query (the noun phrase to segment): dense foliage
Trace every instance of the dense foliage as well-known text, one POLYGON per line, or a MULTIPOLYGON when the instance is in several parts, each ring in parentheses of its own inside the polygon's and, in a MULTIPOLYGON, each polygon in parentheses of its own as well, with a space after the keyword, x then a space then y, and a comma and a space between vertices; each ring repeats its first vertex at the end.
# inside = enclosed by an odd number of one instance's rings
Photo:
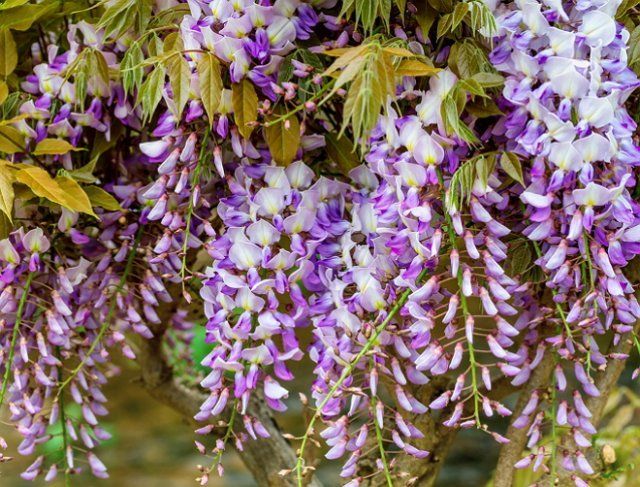
POLYGON ((590 453, 604 397, 612 391, 611 371, 628 358, 640 307, 634 294, 636 254, 640 253, 640 212, 636 180, 640 151, 633 138, 636 125, 624 104, 640 84, 632 69, 640 57, 634 1, 598 0, 486 2, 482 1, 298 0, 104 0, 99 2, 7 0, 0 5, 0 235, 0 400, 23 439, 17 451, 35 458, 22 477, 51 479, 87 468, 100 478, 108 471, 93 450, 110 435, 98 424, 109 403, 101 388, 117 370, 118 354, 137 361, 143 343, 152 342, 186 387, 207 391, 197 416, 198 450, 212 458, 200 472, 202 483, 222 467, 223 451, 271 436, 249 404, 257 396, 276 414, 297 401, 291 381, 307 385, 299 399, 309 412, 303 437, 289 437, 298 459, 279 475, 301 486, 313 476, 312 450, 340 463, 344 482, 351 487, 375 481, 390 485, 413 480, 405 460, 430 461, 419 419, 429 415, 450 429, 477 428, 504 444, 513 444, 512 430, 526 433, 513 464, 552 481, 563 475, 580 487, 599 475, 590 453), (61 437, 65 455, 50 458, 38 448, 55 434, 61 437), (493 415, 512 416, 509 432, 495 431, 486 424, 493 415), (205 357, 194 357, 192 338, 204 334, 209 345, 205 357), (522 391, 521 404, 513 414, 502 399, 522 391), (420 391, 437 381, 441 389, 426 401, 420 391), (299 361, 312 364, 312 377, 297 375, 299 361), (82 414, 68 413, 73 402, 82 414))

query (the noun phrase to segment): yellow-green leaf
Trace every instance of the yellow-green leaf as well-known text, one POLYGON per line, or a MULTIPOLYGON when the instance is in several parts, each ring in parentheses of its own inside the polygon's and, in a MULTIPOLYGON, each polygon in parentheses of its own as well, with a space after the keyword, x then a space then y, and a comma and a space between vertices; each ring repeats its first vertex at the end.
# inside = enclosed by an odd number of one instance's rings
POLYGON ((422 31, 424 37, 427 38, 430 30, 433 24, 438 17, 438 13, 429 3, 425 1, 426 2, 417 2, 416 7, 417 11, 415 15, 419 26, 422 31))
POLYGON ((416 59, 403 59, 395 69, 396 76, 431 76, 442 70, 438 68, 436 68, 416 59))
POLYGON ((167 34, 163 42, 163 48, 162 52, 166 55, 170 55, 175 52, 181 52, 184 48, 184 44, 178 32, 172 32, 167 34))
POLYGON ((300 142, 300 126, 297 117, 293 115, 283 118, 276 113, 276 118, 269 124, 265 125, 265 139, 272 157, 276 163, 285 166, 289 165, 295 158, 300 142))
POLYGON ((498 87, 504 84, 504 78, 500 75, 496 73, 488 72, 480 72, 475 74, 472 78, 478 82, 482 87, 487 88, 498 87))
POLYGON ((1 4, 0 5, 0 11, 9 9, 21 6, 27 3, 28 3, 29 0, 6 0, 1 4))
POLYGON ((212 54, 208 52, 202 56, 197 65, 197 69, 199 78, 199 84, 201 97, 204 108, 208 116, 210 124, 213 124, 215 114, 219 106, 223 89, 223 85, 220 70, 220 66, 216 57, 212 54))
POLYGON ((65 154, 71 151, 80 150, 75 147, 65 140, 61 139, 56 139, 46 138, 39 142, 36 146, 32 153, 37 156, 42 155, 60 155, 65 154))
POLYGON ((509 152, 504 152, 500 158, 500 166, 511 178, 519 183, 524 186, 524 182, 522 168, 520 161, 516 154, 509 152))
POLYGON ((12 125, 13 124, 29 117, 29 115, 25 113, 21 114, 19 114, 15 116, 8 119, 2 120, 0 120, 0 126, 12 125))
POLYGON ((54 181, 58 184, 60 188, 64 193, 67 205, 66 206, 74 211, 76 211, 92 215, 97 217, 93 211, 91 203, 88 196, 76 181, 71 178, 64 176, 57 176, 54 181))
POLYGON ((8 88, 7 84, 4 81, 0 81, 0 104, 4 103, 8 95, 8 88))
POLYGON ((485 156, 478 159, 476 166, 476 174, 482 188, 487 188, 489 178, 495 168, 496 158, 494 153, 490 153, 485 156))
POLYGON ((11 31, 7 28, 0 29, 0 75, 5 77, 12 73, 17 65, 18 58, 16 45, 11 31))
POLYGON ((456 5, 453 14, 451 29, 452 31, 456 29, 460 24, 466 15, 469 11, 469 4, 465 2, 461 2, 456 5))
POLYGON ((22 168, 15 173, 16 181, 23 184, 29 188, 35 195, 43 198, 71 209, 68 205, 64 193, 57 182, 43 169, 33 166, 28 166, 22 168))
POLYGON ((402 58, 411 57, 415 57, 417 54, 404 48, 392 46, 387 46, 383 48, 384 52, 391 55, 402 58))
POLYGON ((326 147, 329 157, 337 164, 341 171, 346 176, 353 169, 359 165, 359 160, 354 148, 354 144, 345 136, 338 137, 334 134, 329 133, 325 134, 326 147))
POLYGON ((0 152, 3 152, 7 154, 13 154, 17 152, 24 152, 24 137, 18 130, 10 126, 0 126, 0 152))
POLYGON ((0 163, 0 212, 4 213, 11 221, 14 196, 13 183, 15 179, 11 171, 4 165, 0 163))
POLYGON ((323 74, 323 76, 327 76, 336 71, 349 65, 360 57, 365 54, 369 47, 366 43, 359 46, 350 48, 340 48, 327 51, 323 53, 330 56, 339 57, 332 64, 323 74))
POLYGON ((177 118, 181 117, 184 108, 189 99, 189 95, 191 75, 191 71, 187 62, 181 53, 176 53, 170 57, 166 64, 167 68, 167 72, 173 94, 173 101, 175 104, 175 110, 177 118))
POLYGON ((1 212, 0 213, 0 239, 2 239, 7 238, 12 230, 12 226, 11 222, 8 217, 1 212))
POLYGON ((100 91, 100 96, 108 96, 110 93, 110 81, 109 68, 106 60, 101 52, 97 50, 93 50, 93 59, 91 63, 91 67, 95 66, 96 72, 91 74, 97 75, 97 79, 101 82, 96 84, 95 88, 100 91))
POLYGON ((93 207, 101 207, 109 211, 116 211, 122 209, 117 200, 110 194, 97 186, 91 185, 83 188, 89 199, 93 207))
POLYGON ((250 136, 253 130, 253 123, 257 120, 258 104, 258 98, 254 87, 252 83, 245 78, 239 83, 232 84, 232 103, 236 124, 241 135, 246 138, 250 136))
POLYGON ((28 30, 35 21, 60 8, 58 2, 40 2, 42 3, 23 5, 3 11, 0 17, 0 28, 10 28, 14 30, 23 31, 28 30))
POLYGON ((151 117, 155 111, 162 97, 162 92, 164 87, 165 71, 163 66, 160 65, 155 67, 143 83, 140 90, 138 98, 141 102, 143 115, 144 120, 151 117))
POLYGON ((62 176, 54 179, 43 169, 34 166, 22 167, 15 175, 16 181, 25 185, 32 192, 37 196, 44 198, 53 203, 63 206, 69 210, 87 213, 95 216, 91 207, 89 199, 77 182, 70 178, 62 176))

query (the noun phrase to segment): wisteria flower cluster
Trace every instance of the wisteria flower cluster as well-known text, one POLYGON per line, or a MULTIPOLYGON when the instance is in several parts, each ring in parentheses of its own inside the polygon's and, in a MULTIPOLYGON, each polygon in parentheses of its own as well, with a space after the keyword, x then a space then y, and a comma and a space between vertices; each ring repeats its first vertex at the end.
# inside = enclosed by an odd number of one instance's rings
POLYGON ((433 482, 457 431, 475 428, 501 445, 495 486, 512 486, 515 469, 529 469, 538 485, 566 480, 581 487, 604 475, 615 461, 600 458, 595 439, 605 404, 633 351, 640 311, 635 293, 640 236, 637 172, 640 159, 633 102, 640 84, 627 55, 636 14, 616 0, 408 2, 312 0, 103 0, 79 10, 76 3, 23 0, 0 5, 0 262, 0 406, 22 440, 13 446, 0 437, 0 446, 34 458, 22 478, 67 479, 87 469, 100 479, 109 476, 98 446, 110 436, 99 424, 109 410, 103 387, 117 371, 117 355, 138 363, 146 388, 197 424, 196 448, 206 457, 198 477, 203 486, 214 473, 223 474, 224 451, 234 446, 261 485, 321 485, 314 472, 321 457, 337 461, 343 485, 426 485, 433 482), (275 423, 280 413, 301 408, 304 425, 299 431, 281 432, 275 423), (204 335, 209 353, 196 359, 190 342, 204 335), (41 446, 60 436, 63 454, 51 457, 41 446), (253 444, 272 452, 257 460, 253 444))

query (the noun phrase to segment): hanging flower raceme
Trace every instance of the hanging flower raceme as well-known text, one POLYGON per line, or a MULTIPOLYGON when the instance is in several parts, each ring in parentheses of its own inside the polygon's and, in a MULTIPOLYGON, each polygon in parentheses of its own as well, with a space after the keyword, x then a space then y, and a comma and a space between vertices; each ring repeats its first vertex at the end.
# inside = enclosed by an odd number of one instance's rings
POLYGON ((265 441, 271 430, 254 406, 262 401, 274 415, 290 409, 298 391, 311 419, 296 445, 296 463, 281 471, 302 485, 316 468, 308 463, 309 443, 323 442, 325 458, 343 461, 340 476, 353 487, 380 475, 388 486, 407 476, 399 463, 427 457, 435 442, 417 427, 428 414, 450 429, 477 428, 503 444, 509 440, 487 426, 489 417, 511 415, 502 391, 526 391, 511 425, 527 431, 527 451, 515 466, 554 474, 562 467, 579 487, 595 470, 588 456, 598 419, 589 404, 602 393, 596 385, 597 372, 628 356, 604 347, 625 344, 640 315, 628 265, 640 252, 640 207, 633 197, 640 151, 632 141, 636 125, 623 106, 640 83, 627 65, 628 32, 614 20, 617 2, 519 0, 494 6, 499 27, 488 60, 480 36, 496 34, 485 2, 463 2, 433 29, 418 5, 408 2, 406 12, 363 14, 360 1, 343 11, 340 2, 190 0, 179 2, 100 2, 102 17, 94 25, 91 12, 57 32, 39 32, 24 60, 4 63, 0 91, 21 86, 0 105, 0 191, 0 350, 1 402, 21 438, 18 453, 37 457, 22 475, 26 480, 78 473, 87 465, 96 477, 108 476, 94 449, 109 436, 99 423, 107 411, 103 387, 116 370, 112 352, 143 361, 128 339, 132 334, 161 345, 156 354, 177 381, 197 385, 207 394, 195 416, 203 439, 222 430, 212 449, 196 441, 201 453, 213 452, 213 461, 200 469, 204 484, 231 443, 241 451, 246 441, 265 441), (190 344, 194 332, 203 334, 208 347, 198 372, 190 344), (39 455, 40 445, 61 436, 64 456, 39 455), (545 370, 554 370, 543 386, 529 390, 529 383, 545 370), (204 313, 203 325, 191 326, 204 313))
MULTIPOLYGON (((598 335, 611 334, 615 344, 634 327, 640 309, 623 268, 638 251, 632 241, 640 213, 627 188, 635 186, 634 170, 640 153, 631 140, 635 125, 624 108, 623 103, 640 82, 626 65, 626 50, 629 34, 614 19, 617 2, 542 5, 535 1, 521 1, 501 14, 502 35, 491 57, 497 68, 508 75, 503 93, 508 113, 494 133, 506 136, 508 149, 532 161, 525 177, 526 187, 520 189, 520 199, 526 206, 524 235, 531 240, 538 254, 537 263, 546 274, 556 308, 554 321, 558 326, 546 340, 558 356, 553 403, 558 415, 550 420, 554 425, 571 426, 576 448, 590 447, 591 443, 587 438, 595 432, 582 396, 599 396, 592 377, 595 370, 620 357, 610 357, 600 349, 598 335), (571 398, 564 372, 575 377, 579 386, 571 398)), ((542 416, 535 414, 545 403, 535 394, 517 422, 520 427, 529 427, 531 456, 519 466, 525 466, 535 460, 535 469, 544 465, 548 453, 538 447, 541 438, 542 416)), ((570 458, 574 453, 565 450, 565 468, 589 475, 594 471, 579 450, 575 466, 570 458)))

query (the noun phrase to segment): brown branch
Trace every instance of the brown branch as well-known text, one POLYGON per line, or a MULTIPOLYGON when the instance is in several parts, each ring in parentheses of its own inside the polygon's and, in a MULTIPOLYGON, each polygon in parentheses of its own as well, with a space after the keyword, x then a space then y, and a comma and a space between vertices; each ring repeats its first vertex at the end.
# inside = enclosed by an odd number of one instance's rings
MULTIPOLYGON (((294 450, 283 436, 260 394, 254 393, 248 407, 248 414, 258 419, 265 426, 271 438, 245 441, 242 450, 238 450, 239 455, 253 476, 257 485, 261 487, 291 487, 296 484, 291 476, 284 477, 279 474, 280 471, 291 468, 295 465, 296 457, 294 450)), ((199 389, 182 384, 175 375, 163 356, 162 350, 163 330, 156 330, 154 338, 150 340, 142 340, 139 347, 137 361, 140 366, 141 378, 144 387, 151 396, 175 410, 191 423, 197 424, 193 417, 199 412, 199 407, 206 398, 206 394, 199 389)), ((312 487, 322 487, 317 478, 312 478, 308 485, 312 487)))
MULTIPOLYGON (((429 487, 435 483, 447 457, 448 453, 460 430, 442 425, 442 421, 452 413, 453 404, 438 415, 427 414, 417 415, 411 415, 408 419, 423 433, 424 437, 412 443, 415 447, 431 452, 427 459, 420 459, 407 455, 400 456, 395 459, 393 467, 393 473, 401 483, 412 486, 429 487)), ((424 404, 428 404, 436 397, 453 387, 454 380, 450 377, 441 376, 433 379, 429 384, 413 388, 412 393, 424 404)), ((385 479, 381 475, 369 477, 366 476, 376 471, 375 458, 377 454, 375 438, 371 438, 366 450, 372 450, 371 454, 363 459, 359 474, 366 477, 361 486, 374 487, 386 485, 385 479)), ((501 377, 493 382, 491 391, 485 390, 481 392, 494 400, 501 400, 520 389, 511 384, 511 379, 507 377, 501 377)), ((470 402, 465 408, 465 414, 471 414, 473 410, 470 402)))
MULTIPOLYGON (((594 380, 597 388, 601 394, 597 397, 588 397, 585 403, 587 407, 593 416, 591 420, 596 428, 601 419, 603 412, 609 397, 625 368, 627 360, 612 360, 607 364, 606 368, 597 374, 594 380)), ((617 344, 611 346, 608 353, 629 354, 633 345, 633 333, 640 333, 640 323, 638 323, 632 333, 628 333, 622 336, 617 344)))
POLYGON ((513 421, 520 416, 522 411, 529 400, 532 393, 537 389, 544 388, 548 386, 554 363, 553 355, 548 349, 541 361, 533 372, 527 385, 520 395, 518 402, 512 416, 512 421, 508 428, 506 435, 510 442, 502 446, 500 452, 496 468, 493 487, 509 487, 512 485, 514 472, 515 470, 514 465, 520 458, 526 444, 527 428, 517 428, 513 426, 513 421))
MULTIPOLYGON (((430 455, 424 459, 420 459, 407 455, 398 455, 393 462, 392 474, 398 485, 417 486, 425 487, 433 485, 443 464, 449 450, 459 430, 447 427, 441 424, 443 416, 437 417, 431 414, 422 414, 418 415, 410 415, 407 419, 423 433, 424 437, 410 442, 418 448, 429 451, 430 455)), ((370 487, 387 486, 386 481, 382 475, 369 476, 379 470, 376 461, 378 454, 376 439, 372 437, 368 441, 368 445, 363 450, 371 450, 371 453, 362 459, 358 475, 365 477, 360 487, 370 487)), ((452 386, 451 378, 441 377, 436 377, 429 384, 413 388, 412 392, 418 400, 426 404, 452 386)))
MULTIPOLYGON (((587 396, 585 403, 592 415, 590 421, 596 429, 602 419, 605 407, 611 393, 617 384, 620 377, 626 366, 626 360, 610 360, 605 369, 598 372, 594 379, 595 387, 600 391, 600 395, 596 397, 587 396)), ((632 333, 628 333, 622 336, 617 344, 610 346, 608 353, 629 354, 633 345, 633 333, 640 332, 640 321, 632 333)), ((589 462, 597 474, 605 468, 600 452, 590 449, 585 454, 589 462)), ((556 468, 558 485, 574 485, 570 480, 572 473, 564 469, 560 463, 556 468)), ((566 434, 559 440, 563 448, 571 450, 576 448, 572 435, 566 434)), ((539 482, 540 485, 548 485, 550 474, 545 474, 539 482)))

